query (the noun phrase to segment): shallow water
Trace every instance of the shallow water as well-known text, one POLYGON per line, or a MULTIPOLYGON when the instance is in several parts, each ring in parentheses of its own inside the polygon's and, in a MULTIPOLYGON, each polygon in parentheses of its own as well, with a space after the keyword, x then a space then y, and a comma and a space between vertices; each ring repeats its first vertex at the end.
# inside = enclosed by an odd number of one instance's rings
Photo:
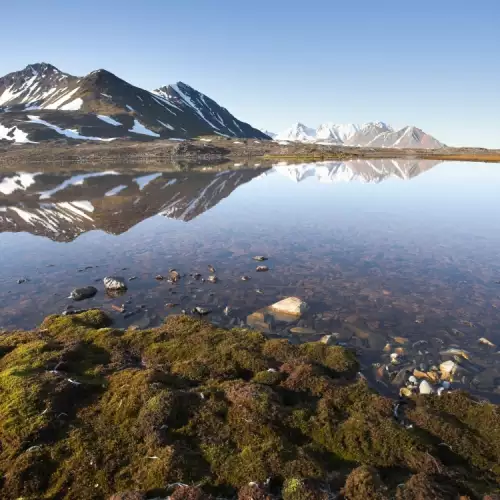
POLYGON ((0 328, 33 328, 48 314, 64 311, 69 304, 78 307, 98 306, 110 312, 118 326, 134 325, 145 327, 159 324, 166 315, 202 306, 212 309, 210 320, 225 325, 244 324, 249 314, 286 296, 296 295, 306 300, 311 308, 297 324, 272 323, 267 327, 273 334, 290 336, 294 341, 316 339, 325 333, 337 332, 339 341, 358 349, 364 374, 385 389, 393 387, 387 374, 406 367, 438 365, 450 356, 442 353, 453 346, 469 352, 463 385, 490 397, 499 392, 498 349, 479 344, 480 336, 500 345, 500 260, 500 165, 449 162, 379 160, 276 166, 270 169, 242 166, 224 172, 209 168, 199 171, 142 171, 134 167, 53 173, 0 173, 0 328), (124 296, 112 298, 103 293, 102 277, 112 274, 135 278, 124 296), (92 299, 73 304, 67 297, 73 287, 95 285, 100 292, 92 299), (397 367, 389 364, 389 354, 397 346, 394 336, 405 337, 404 352, 397 367), (214 266, 220 282, 212 284, 195 280, 188 274, 198 272, 207 277, 209 264, 214 266), (176 284, 155 280, 156 274, 166 275, 171 267, 186 275, 176 284), (268 255, 269 273, 255 273, 254 255, 268 255), (115 304, 135 313, 128 318, 110 307, 115 304), (311 333, 289 333, 296 325, 311 333), (226 305, 232 309, 228 317, 222 313, 226 305), (382 377, 379 365, 388 366, 382 377), (250 281, 241 281, 241 275, 249 275, 250 281), (388 341, 392 350, 383 352, 388 341))

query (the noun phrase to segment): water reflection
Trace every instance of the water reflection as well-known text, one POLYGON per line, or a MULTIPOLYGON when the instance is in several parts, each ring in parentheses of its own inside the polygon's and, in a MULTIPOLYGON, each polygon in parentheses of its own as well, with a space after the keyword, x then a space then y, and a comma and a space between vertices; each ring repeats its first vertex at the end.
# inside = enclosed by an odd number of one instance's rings
POLYGON ((271 168, 239 166, 231 170, 157 172, 115 168, 98 172, 74 171, 67 173, 20 172, 0 174, 0 301, 1 327, 32 327, 48 313, 61 312, 71 302, 66 298, 73 287, 97 284, 100 292, 84 305, 102 307, 111 313, 119 327, 134 324, 141 327, 158 324, 165 315, 200 305, 212 309, 211 319, 224 325, 244 323, 249 314, 283 297, 297 294, 310 304, 310 311, 295 325, 270 324, 270 331, 301 341, 318 338, 324 333, 337 332, 340 341, 359 349, 365 374, 390 388, 392 379, 387 372, 439 364, 450 347, 467 349, 470 363, 463 382, 466 386, 491 393, 497 390, 497 349, 478 343, 481 336, 500 344, 500 299, 499 226, 497 211, 500 170, 496 165, 438 164, 428 161, 359 161, 275 166, 271 168), (132 279, 127 295, 118 299, 103 294, 101 277, 116 273, 132 279), (396 337, 406 338, 400 363, 381 373, 377 363, 390 364, 386 344, 395 349, 396 337), (156 274, 167 274, 172 267, 187 275, 176 285, 155 281, 156 274), (208 276, 208 264, 217 268, 218 284, 201 283, 188 275, 197 272, 208 276), (252 255, 269 255, 269 273, 256 273, 252 255), (110 307, 128 302, 126 308, 141 311, 126 319, 110 307), (222 313, 227 305, 232 309, 228 317, 222 313), (242 282, 242 274, 252 278, 242 282))

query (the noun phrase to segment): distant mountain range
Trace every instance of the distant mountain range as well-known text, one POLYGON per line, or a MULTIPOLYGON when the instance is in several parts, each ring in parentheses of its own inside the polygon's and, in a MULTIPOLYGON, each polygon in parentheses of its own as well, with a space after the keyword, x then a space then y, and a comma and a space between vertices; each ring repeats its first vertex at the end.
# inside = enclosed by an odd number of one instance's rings
POLYGON ((47 63, 36 63, 0 78, 0 140, 21 143, 39 142, 47 140, 83 140, 108 141, 118 138, 127 138, 137 140, 150 140, 156 138, 185 139, 203 135, 218 135, 243 138, 270 139, 267 135, 234 117, 229 111, 210 98, 184 83, 180 82, 150 91, 132 85, 104 69, 95 71, 83 77, 72 76, 47 63))
POLYGON ((298 122, 288 129, 278 134, 267 132, 275 141, 282 141, 337 145, 369 147, 378 148, 382 147, 399 148, 415 148, 436 149, 446 146, 430 135, 413 126, 408 126, 396 131, 390 126, 382 122, 370 122, 363 125, 326 123, 321 125, 315 129, 298 122))
POLYGON ((282 175, 296 182, 312 179, 329 183, 357 181, 367 183, 377 183, 390 178, 410 179, 432 168, 437 162, 422 160, 356 160, 347 162, 321 162, 313 164, 277 165, 267 171, 260 168, 240 168, 236 170, 195 172, 163 172, 117 171, 56 173, 28 172, 0 174, 0 232, 27 232, 62 242, 69 242, 88 231, 99 229, 112 234, 120 234, 155 214, 187 222, 196 218, 228 196, 239 186, 259 177, 271 175, 282 175))

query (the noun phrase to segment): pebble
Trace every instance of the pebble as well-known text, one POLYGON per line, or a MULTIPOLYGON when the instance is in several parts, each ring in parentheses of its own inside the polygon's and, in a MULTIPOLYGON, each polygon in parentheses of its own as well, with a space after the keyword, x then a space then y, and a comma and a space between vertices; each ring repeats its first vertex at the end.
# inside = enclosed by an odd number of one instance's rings
POLYGON ((288 330, 292 333, 297 334, 313 334, 317 333, 315 329, 305 327, 295 326, 297 327, 293 327, 288 330))
POLYGON ((242 281, 247 281, 251 279, 249 276, 243 275, 241 278, 242 281))
POLYGON ((418 383, 418 379, 413 375, 411 375, 408 380, 410 383, 416 385, 418 383))
POLYGON ((132 281, 137 279, 137 276, 133 276, 129 278, 129 281, 132 281))
POLYGON ((434 390, 432 386, 426 380, 422 380, 419 386, 419 390, 420 394, 433 394, 434 392, 434 390))
POLYGON ((20 279, 18 279, 17 282, 17 284, 22 284, 26 282, 27 280, 24 278, 20 279))
POLYGON ((257 266, 256 271, 259 272, 266 272, 270 269, 266 266, 257 266))
POLYGON ((125 281, 123 277, 114 276, 104 277, 103 282, 106 289, 107 290, 115 291, 120 290, 126 290, 127 288, 125 281))
POLYGON ((79 301, 93 297, 97 294, 97 290, 95 287, 91 286, 87 286, 85 287, 77 288, 72 291, 68 297, 76 301, 79 301))
POLYGON ((261 262, 264 261, 268 260, 268 258, 264 256, 255 256, 254 255, 253 260, 261 262))
POLYGON ((212 312, 210 309, 198 306, 196 306, 192 311, 202 316, 207 315, 212 312))
POLYGON ((495 348, 497 346, 491 342, 491 341, 486 338, 483 337, 479 339, 479 343, 495 348))
POLYGON ((155 278, 156 280, 161 281, 165 279, 166 278, 162 275, 156 275, 155 278))
POLYGON ((211 275, 207 278, 207 282, 208 281, 212 283, 217 283, 218 279, 215 275, 211 275))

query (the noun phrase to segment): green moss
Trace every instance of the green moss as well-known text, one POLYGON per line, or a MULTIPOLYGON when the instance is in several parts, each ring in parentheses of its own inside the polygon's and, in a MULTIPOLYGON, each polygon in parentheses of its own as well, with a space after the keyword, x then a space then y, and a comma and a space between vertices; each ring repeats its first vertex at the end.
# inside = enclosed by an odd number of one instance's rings
MULTIPOLYGON (((233 496, 238 488, 247 487, 250 481, 263 483, 269 478, 284 482, 283 498, 322 498, 325 485, 316 486, 336 469, 350 470, 358 463, 402 472, 407 476, 418 471, 430 474, 441 473, 451 466, 449 477, 470 477, 467 484, 477 492, 500 487, 498 464, 500 460, 500 423, 496 406, 479 404, 460 392, 437 398, 417 398, 406 414, 416 425, 413 430, 400 426, 392 417, 392 401, 371 391, 365 382, 356 379, 357 363, 350 351, 317 343, 292 345, 286 340, 267 340, 262 334, 243 329, 223 330, 186 316, 169 317, 162 327, 145 331, 120 330, 104 327, 110 320, 97 310, 77 315, 48 317, 39 331, 5 333, 0 336, 0 476, 5 498, 70 499, 89 498, 104 499, 118 491, 143 491, 166 496, 165 486, 178 482, 203 485, 217 496, 233 496), (452 447, 453 453, 446 454, 442 442, 452 447)), ((372 484, 376 474, 370 473, 359 488, 372 484)))
POLYGON ((272 371, 264 370, 266 371, 260 371, 256 373, 252 380, 255 383, 274 386, 279 384, 280 382, 284 380, 285 376, 282 372, 272 371))

